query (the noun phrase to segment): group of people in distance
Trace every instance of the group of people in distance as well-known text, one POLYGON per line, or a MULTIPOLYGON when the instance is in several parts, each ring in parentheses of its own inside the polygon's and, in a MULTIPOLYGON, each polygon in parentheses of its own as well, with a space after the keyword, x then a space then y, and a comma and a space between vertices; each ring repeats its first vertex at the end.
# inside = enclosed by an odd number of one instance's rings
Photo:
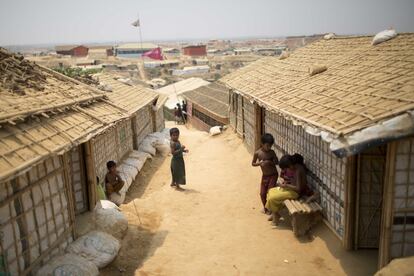
POLYGON ((254 154, 251 166, 260 167, 262 171, 262 178, 260 190, 260 195, 263 206, 263 212, 269 216, 269 221, 271 220, 274 225, 278 225, 281 216, 279 212, 284 206, 284 201, 288 199, 296 199, 306 197, 307 202, 314 200, 316 196, 312 191, 307 184, 306 169, 303 156, 299 154, 289 155, 285 155, 279 160, 275 152, 272 148, 274 144, 274 138, 271 134, 267 133, 261 137, 261 146, 254 154), (277 167, 278 165, 280 169, 280 178, 277 167))
POLYGON ((185 101, 183 101, 182 104, 178 103, 177 103, 175 108, 174 109, 175 123, 178 124, 185 124, 187 120, 187 105, 185 101))

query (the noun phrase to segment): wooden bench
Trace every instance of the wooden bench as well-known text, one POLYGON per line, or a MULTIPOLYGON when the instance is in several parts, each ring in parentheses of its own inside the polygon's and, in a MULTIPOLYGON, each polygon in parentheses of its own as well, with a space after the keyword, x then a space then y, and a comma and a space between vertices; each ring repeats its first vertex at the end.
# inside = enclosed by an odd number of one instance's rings
POLYGON ((305 201, 295 200, 285 200, 284 203, 286 207, 287 211, 285 214, 288 213, 289 218, 286 218, 291 220, 293 231, 296 236, 300 236, 304 235, 309 232, 312 226, 322 220, 322 209, 317 202, 312 202, 306 203, 305 201))

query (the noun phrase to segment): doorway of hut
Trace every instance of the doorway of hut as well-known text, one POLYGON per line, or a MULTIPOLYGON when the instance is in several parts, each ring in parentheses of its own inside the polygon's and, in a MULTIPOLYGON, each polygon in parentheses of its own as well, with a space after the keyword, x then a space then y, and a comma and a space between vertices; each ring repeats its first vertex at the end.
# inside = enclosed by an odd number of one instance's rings
POLYGON ((387 146, 385 145, 366 150, 357 156, 356 181, 355 216, 354 239, 354 249, 366 249, 379 250, 380 239, 381 235, 381 224, 383 200, 383 193, 386 174, 387 146))
POLYGON ((72 148, 66 155, 66 158, 68 166, 68 179, 71 186, 71 191, 74 207, 75 215, 79 215, 88 211, 89 209, 89 198, 90 192, 88 188, 87 181, 86 173, 85 154, 85 144, 81 144, 72 148))

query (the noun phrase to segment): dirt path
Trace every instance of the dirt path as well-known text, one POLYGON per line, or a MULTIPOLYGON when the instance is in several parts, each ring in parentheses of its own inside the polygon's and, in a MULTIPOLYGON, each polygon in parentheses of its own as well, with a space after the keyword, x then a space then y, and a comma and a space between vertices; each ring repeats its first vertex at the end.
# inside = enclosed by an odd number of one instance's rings
POLYGON ((170 177, 169 164, 170 158, 156 157, 145 169, 129 192, 127 203, 121 207, 129 219, 129 229, 118 257, 111 266, 102 271, 102 275, 271 275, 372 275, 375 270, 376 251, 347 252, 341 248, 338 240, 323 224, 316 228, 312 239, 297 240, 288 226, 272 227, 264 215, 260 213, 261 205, 258 194, 259 190, 260 171, 250 166, 250 155, 237 137, 229 131, 219 137, 210 137, 205 133, 181 127, 181 142, 189 148, 190 152, 185 158, 188 183, 182 192, 169 187, 170 177), (135 212, 134 201, 139 215, 135 212))

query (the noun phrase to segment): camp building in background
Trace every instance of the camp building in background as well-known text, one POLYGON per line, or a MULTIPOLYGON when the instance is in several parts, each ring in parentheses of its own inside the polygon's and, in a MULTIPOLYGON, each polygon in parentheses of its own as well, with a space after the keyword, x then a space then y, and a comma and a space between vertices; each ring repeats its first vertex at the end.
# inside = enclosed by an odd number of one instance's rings
POLYGON ((158 47, 158 46, 152 43, 125 43, 127 44, 122 44, 115 47, 115 54, 117 57, 132 58, 139 57, 144 53, 152 50, 158 47))
POLYGON ((73 57, 84 57, 88 55, 89 48, 85 46, 81 45, 63 45, 59 46, 56 46, 55 49, 56 53, 62 55, 69 55, 73 57))
POLYGON ((211 84, 197 88, 191 91, 186 92, 182 94, 187 103, 187 119, 190 124, 201 130, 207 131, 214 126, 223 126, 229 124, 228 111, 228 99, 229 95, 228 90, 225 86, 215 83, 211 83, 211 84))
POLYGON ((226 76, 221 80, 230 90, 230 123, 238 134, 243 137, 248 148, 252 153, 260 144, 260 136, 266 132, 272 133, 276 139, 275 146, 279 154, 290 153, 299 153, 304 156, 308 170, 308 181, 319 194, 326 223, 348 249, 377 248, 380 268, 394 258, 414 255, 414 74, 414 34, 400 34, 395 38, 377 45, 371 45, 372 36, 341 37, 317 41, 297 50, 285 59, 270 57, 262 59, 226 76))

